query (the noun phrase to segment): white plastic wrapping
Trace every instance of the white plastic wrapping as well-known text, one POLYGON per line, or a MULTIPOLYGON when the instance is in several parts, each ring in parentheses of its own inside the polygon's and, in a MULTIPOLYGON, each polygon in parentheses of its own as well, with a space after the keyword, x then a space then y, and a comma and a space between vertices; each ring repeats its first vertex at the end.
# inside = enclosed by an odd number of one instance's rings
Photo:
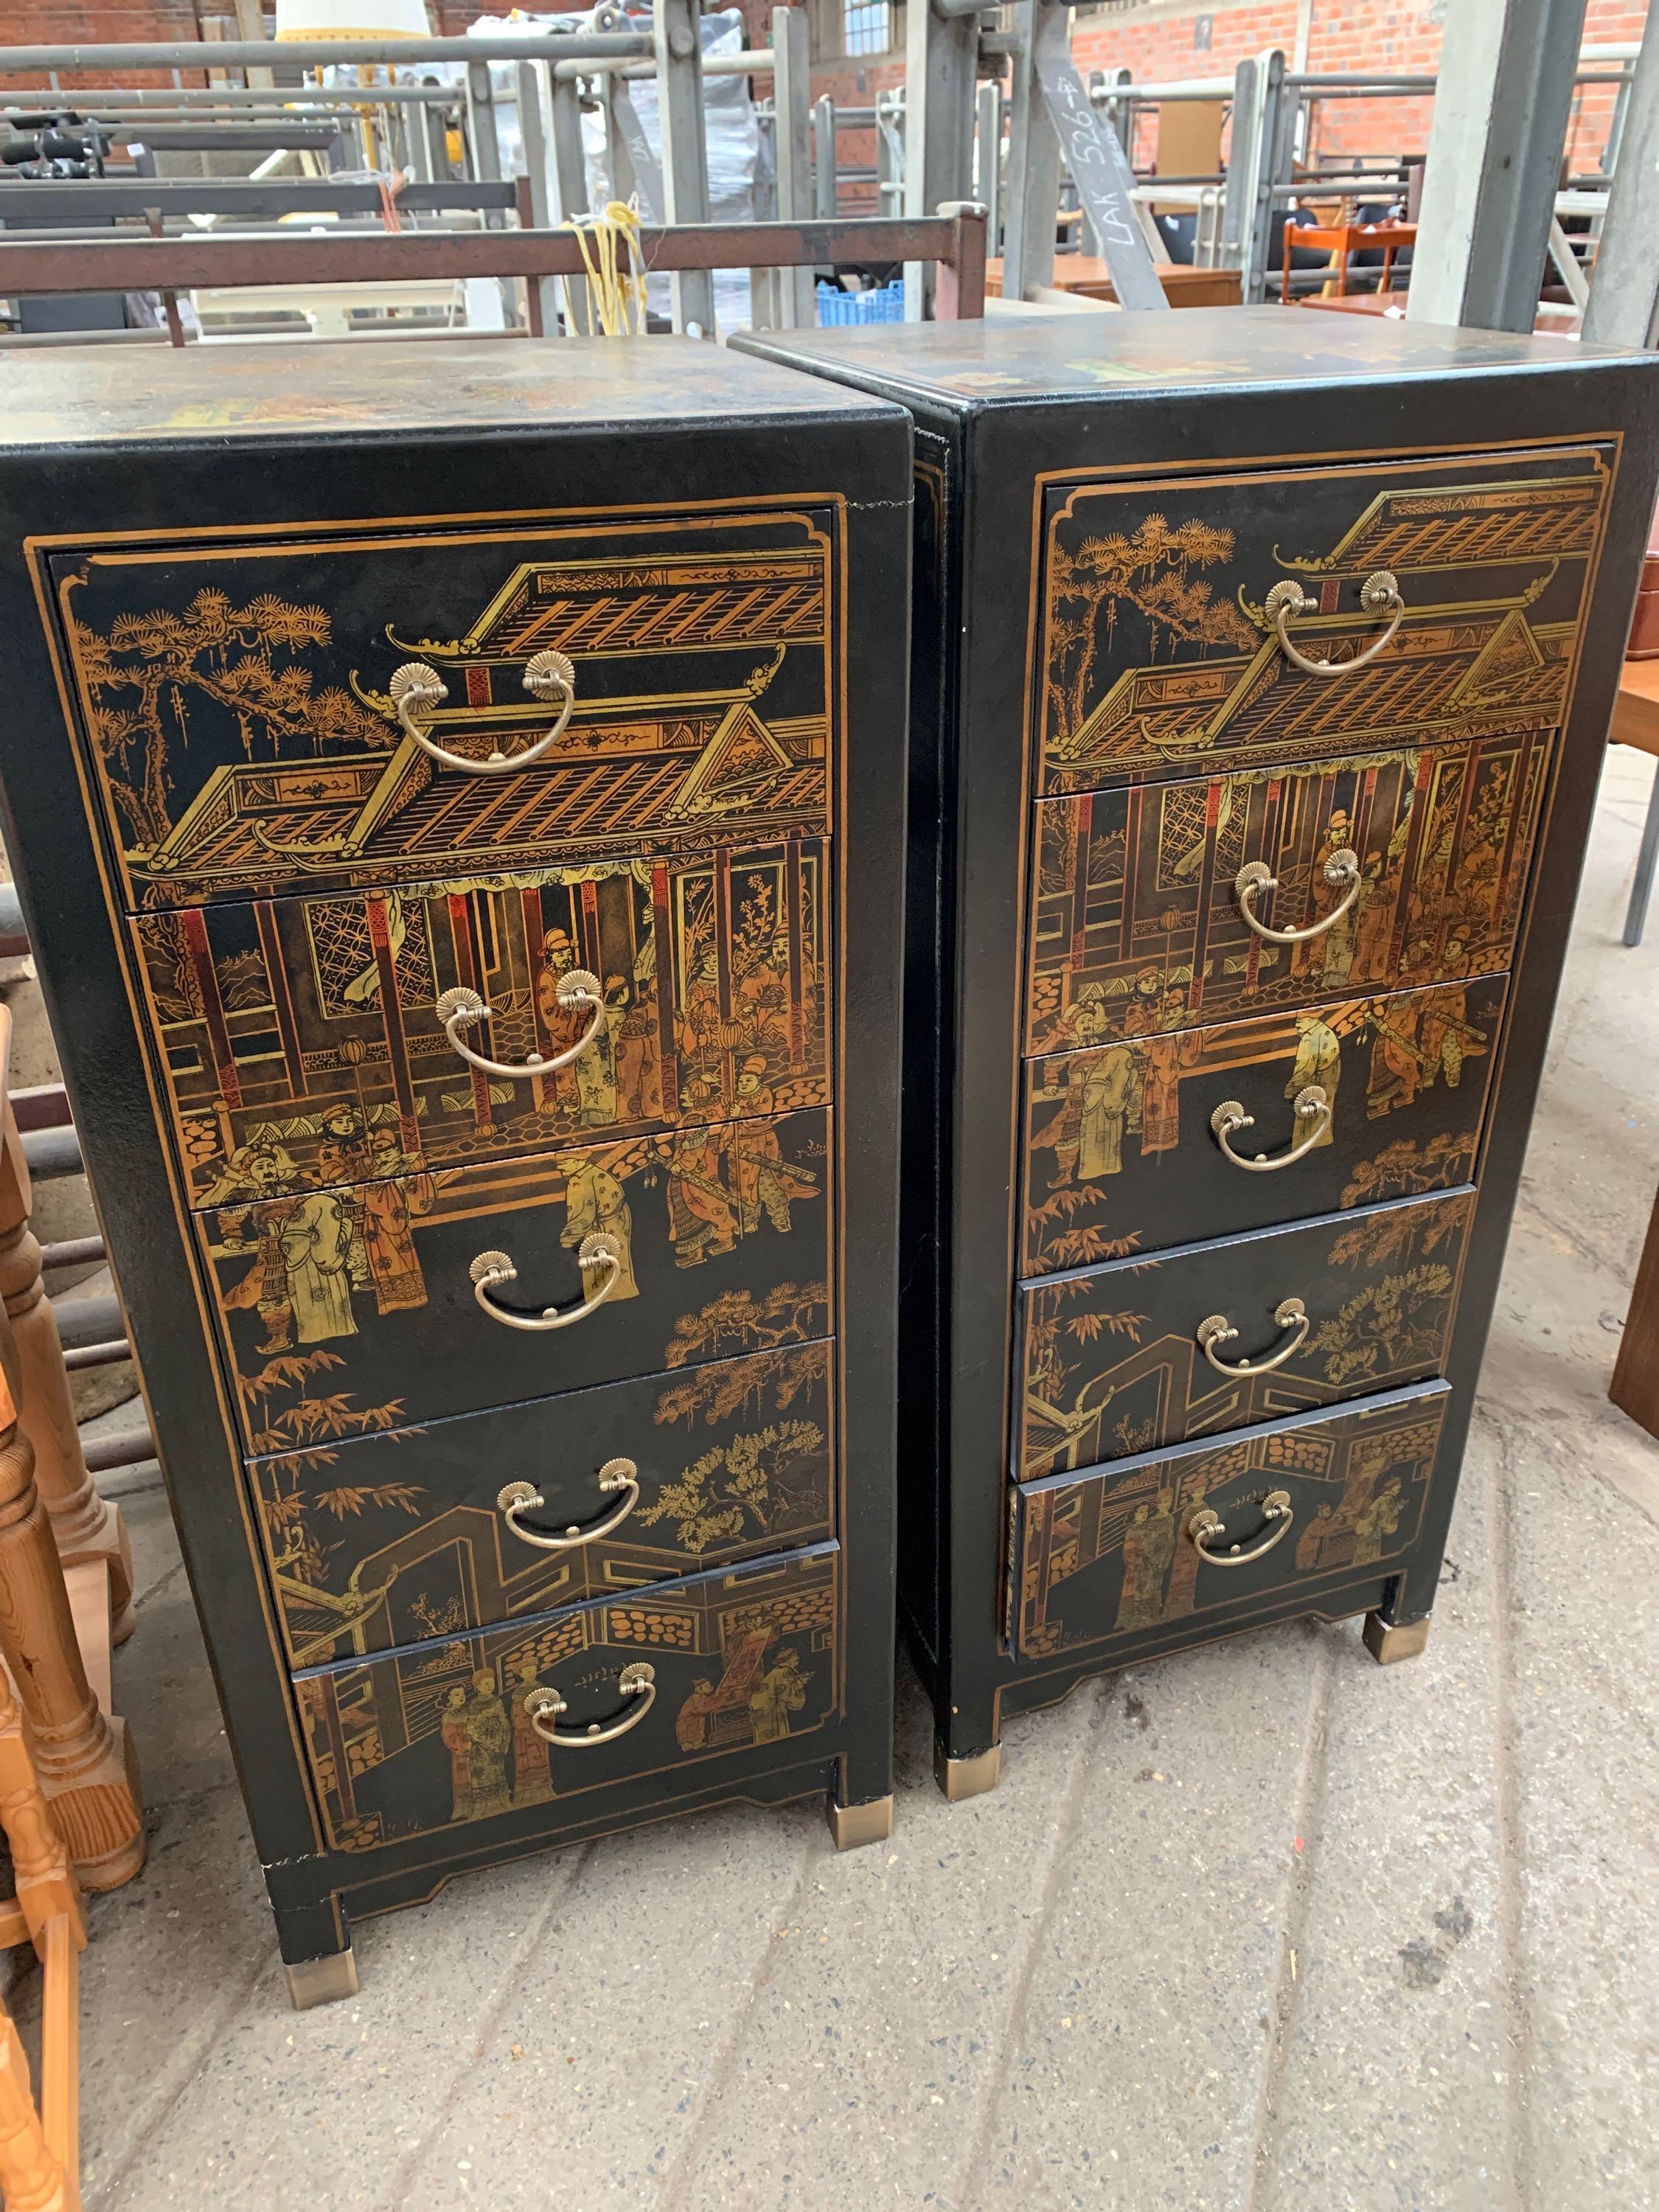
MULTIPOLYGON (((704 79, 704 100, 711 222, 736 223, 756 220, 755 179, 759 136, 746 76, 722 75, 704 79)), ((663 222, 660 133, 655 79, 617 80, 639 124, 632 186, 646 223, 663 222)), ((522 173, 521 135, 517 109, 517 69, 511 62, 490 64, 502 174, 522 173)), ((592 27, 589 15, 515 13, 507 17, 482 16, 468 27, 468 36, 523 35, 527 32, 580 30, 592 27)), ((597 210, 617 193, 607 170, 605 115, 595 111, 582 114, 583 135, 591 208, 597 210)), ((717 325, 722 332, 747 326, 751 320, 747 271, 717 272, 714 289, 717 325)), ((742 16, 736 9, 704 15, 699 22, 703 55, 739 53, 745 45, 742 16)), ((653 277, 647 286, 651 309, 665 317, 670 310, 668 278, 653 277)), ((409 73, 459 83, 465 79, 465 64, 453 64, 409 73)), ((648 11, 629 14, 629 27, 649 33, 653 21, 648 11)), ((544 134, 550 145, 550 116, 544 115, 544 134)))

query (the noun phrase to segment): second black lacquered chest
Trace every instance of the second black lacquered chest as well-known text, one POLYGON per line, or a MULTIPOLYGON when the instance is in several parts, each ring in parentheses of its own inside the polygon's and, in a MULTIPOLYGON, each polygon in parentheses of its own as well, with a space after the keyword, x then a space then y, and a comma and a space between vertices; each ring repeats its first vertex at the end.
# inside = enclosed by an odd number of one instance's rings
POLYGON ((935 1706, 940 1783, 963 1796, 997 1779, 1001 1716, 1054 1699, 1091 1673, 1279 1618, 1359 1614, 1379 1660, 1410 1656, 1425 1638, 1653 496, 1659 365, 1577 345, 1267 309, 1058 317, 753 339, 757 348, 908 405, 918 444, 901 1341, 906 1480, 933 1498, 902 1530, 901 1608, 935 1706))
POLYGON ((0 461, 7 830, 298 2002, 349 1988, 349 1916, 429 1896, 456 1871, 702 1805, 825 1795, 838 1844, 884 1835, 890 1814, 899 955, 911 426, 899 408, 677 339, 641 343, 234 349, 155 357, 140 379, 97 356, 12 374, 0 461))

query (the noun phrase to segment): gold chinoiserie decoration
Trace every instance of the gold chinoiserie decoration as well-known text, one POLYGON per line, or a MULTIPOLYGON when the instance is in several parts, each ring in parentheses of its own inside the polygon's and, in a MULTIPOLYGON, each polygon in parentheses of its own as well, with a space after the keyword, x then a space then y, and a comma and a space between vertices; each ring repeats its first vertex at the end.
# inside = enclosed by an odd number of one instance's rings
POLYGON ((1316 921, 1301 928, 1276 929, 1263 922, 1253 909, 1255 896, 1277 890, 1279 883, 1267 864, 1260 860, 1246 862, 1235 878, 1234 889, 1243 919, 1253 932, 1266 941, 1279 944, 1295 944, 1307 941, 1327 931, 1355 904, 1363 880, 1358 854, 1345 847, 1332 854, 1322 870, 1326 882, 1334 888, 1346 885, 1344 896, 1330 911, 1316 921))
POLYGON ((532 1484, 521 1480, 508 1484, 498 1494, 496 1504, 513 1534, 525 1543, 538 1548, 554 1552, 576 1548, 613 1533, 635 1508, 640 1496, 637 1464, 627 1457, 615 1457, 606 1462, 599 1471, 598 1487, 604 1493, 627 1492, 624 1501, 609 1514, 589 1525, 568 1524, 562 1536, 551 1536, 520 1524, 518 1515, 545 1509, 545 1500, 532 1484))
POLYGON ((1211 1541, 1223 1534, 1224 1525, 1219 1515, 1212 1508, 1204 1507, 1193 1515, 1187 1524, 1187 1533, 1201 1557, 1212 1565, 1223 1567, 1239 1567, 1267 1556, 1289 1531, 1294 1516, 1288 1492, 1274 1490, 1261 1502, 1262 1518, 1272 1528, 1264 1540, 1246 1551, 1233 1544, 1224 1553, 1208 1549, 1211 1541))
POLYGON ((586 1287, 580 1305, 563 1310, 550 1306, 538 1317, 514 1313, 493 1303, 489 1292, 518 1279, 518 1271, 509 1255, 491 1249, 476 1255, 468 1270, 477 1304, 494 1319, 506 1326, 529 1331, 542 1331, 568 1327, 591 1316, 611 1295, 621 1281, 624 1271, 623 1249, 617 1238, 605 1232, 592 1232, 583 1238, 576 1255, 586 1287), (597 1289, 586 1288, 591 1271, 602 1267, 608 1272, 597 1289))
POLYGON ((455 754, 437 744, 413 718, 416 713, 437 707, 448 695, 447 686, 436 670, 423 662, 408 662, 393 671, 387 689, 401 726, 421 749, 441 764, 470 774, 498 774, 521 769, 543 757, 563 732, 574 708, 575 670, 569 658, 549 649, 534 654, 526 665, 522 679, 525 689, 538 700, 562 702, 556 720, 540 738, 524 750, 507 756, 497 749, 483 758, 455 754))
POLYGON ((510 1080, 552 1073, 570 1065, 592 1044, 605 1024, 605 1006, 599 978, 589 969, 570 969, 559 979, 555 996, 561 1010, 591 1009, 589 1022, 580 1037, 567 1048, 548 1058, 532 1051, 521 1066, 499 1062, 473 1052, 459 1034, 462 1029, 492 1018, 492 1010, 476 991, 462 986, 447 990, 435 1001, 435 1012, 456 1054, 471 1066, 484 1073, 510 1080))
POLYGON ((1295 1163, 1319 1143, 1330 1127, 1331 1109, 1327 1093, 1320 1085, 1310 1085, 1298 1091, 1293 1102, 1293 1115, 1297 1124, 1311 1124, 1306 1135, 1293 1142, 1287 1151, 1271 1158, 1260 1152, 1251 1159, 1233 1150, 1230 1139, 1237 1132, 1255 1126, 1255 1117, 1246 1113, 1239 1101, 1227 1100, 1218 1106, 1211 1116, 1211 1127, 1222 1151, 1233 1164, 1249 1172, 1272 1172, 1295 1163))
POLYGON ((1307 1336, 1311 1321, 1302 1299, 1290 1297, 1276 1306, 1273 1319, 1280 1331, 1291 1331, 1288 1340, 1273 1354, 1261 1358, 1228 1363, 1217 1357, 1216 1346, 1236 1340, 1239 1333, 1224 1315, 1212 1315, 1202 1321, 1195 1333, 1196 1340, 1213 1370, 1230 1377, 1243 1377, 1268 1373, 1283 1365, 1299 1348, 1307 1336))
POLYGON ((1367 578, 1360 591, 1360 605, 1365 612, 1377 616, 1386 613, 1391 617, 1382 635, 1368 647, 1350 659, 1335 661, 1313 659, 1302 653, 1291 637, 1288 626, 1291 617, 1318 613, 1318 604, 1296 580, 1285 578, 1271 588, 1264 603, 1266 613, 1273 621, 1281 648, 1294 665, 1304 672, 1326 677, 1340 676, 1363 669, 1376 660, 1395 637, 1407 610, 1395 576, 1386 570, 1376 570, 1367 578))
POLYGON ((567 1703, 556 1691, 550 1688, 535 1689, 524 1700, 522 1709, 536 1734, 550 1743, 565 1748, 585 1747, 616 1740, 640 1724, 656 1698, 654 1668, 647 1662, 635 1662, 623 1668, 617 1686, 624 1699, 631 1701, 631 1707, 609 1723, 595 1722, 580 1729, 562 1730, 556 1726, 557 1718, 569 1710, 567 1703))

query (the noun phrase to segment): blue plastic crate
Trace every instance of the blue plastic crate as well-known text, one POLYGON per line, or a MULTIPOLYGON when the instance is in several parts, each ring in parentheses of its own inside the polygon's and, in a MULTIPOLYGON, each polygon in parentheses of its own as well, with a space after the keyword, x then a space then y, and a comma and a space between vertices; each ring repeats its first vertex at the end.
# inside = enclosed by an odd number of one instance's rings
POLYGON ((902 280, 883 287, 852 293, 822 280, 817 286, 818 325, 823 326, 860 325, 902 321, 904 311, 904 290, 902 280))

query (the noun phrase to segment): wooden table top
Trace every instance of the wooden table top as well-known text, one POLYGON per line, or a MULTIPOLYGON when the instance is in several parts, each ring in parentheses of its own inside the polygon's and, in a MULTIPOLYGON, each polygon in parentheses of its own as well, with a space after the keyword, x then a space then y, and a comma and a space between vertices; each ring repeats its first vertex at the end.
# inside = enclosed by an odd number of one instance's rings
MULTIPOLYGON (((1242 297, 1240 273, 1237 270, 1173 264, 1159 266, 1157 272, 1173 306, 1221 306, 1239 304, 1242 297)), ((1051 285, 1054 289, 1105 299, 1115 299, 1109 270, 1103 257, 1079 254, 1056 254, 1051 285)), ((998 256, 987 263, 987 292, 989 296, 1001 297, 1003 260, 998 256)))

